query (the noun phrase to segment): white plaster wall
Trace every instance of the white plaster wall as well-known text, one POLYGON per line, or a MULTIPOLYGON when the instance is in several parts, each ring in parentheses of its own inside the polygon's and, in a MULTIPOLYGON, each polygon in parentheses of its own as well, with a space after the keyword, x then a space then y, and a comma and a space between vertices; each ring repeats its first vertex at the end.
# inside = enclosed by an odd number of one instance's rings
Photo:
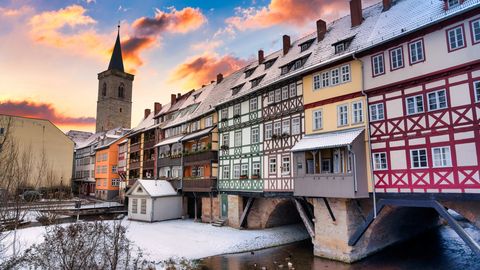
POLYGON ((153 221, 158 221, 181 218, 182 214, 182 196, 171 196, 169 197, 161 197, 153 199, 153 205, 154 217, 153 221))
POLYGON ((474 143, 468 143, 464 144, 459 144, 455 145, 455 148, 457 160, 457 165, 460 166, 477 166, 476 144, 474 143))
POLYGON ((406 169, 407 167, 406 158, 406 154, 405 150, 397 150, 393 151, 390 151, 390 167, 392 170, 401 169, 406 169))
MULTIPOLYGON (((450 98, 451 106, 453 107, 471 104, 470 91, 469 86, 466 82, 465 84, 456 85, 450 87, 450 98)), ((479 53, 480 55, 480 50, 479 53)))

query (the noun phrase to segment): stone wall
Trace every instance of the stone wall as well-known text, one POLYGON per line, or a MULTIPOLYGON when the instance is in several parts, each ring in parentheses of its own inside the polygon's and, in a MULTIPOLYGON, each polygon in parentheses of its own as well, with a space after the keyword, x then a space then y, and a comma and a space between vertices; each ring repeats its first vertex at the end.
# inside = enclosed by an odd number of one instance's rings
POLYGON ((337 221, 333 221, 329 214, 323 199, 313 199, 315 219, 315 238, 312 240, 314 245, 314 254, 317 256, 350 263, 359 260, 384 248, 395 243, 406 240, 419 234, 433 227, 438 225, 438 216, 435 210, 426 208, 411 208, 385 207, 377 218, 354 247, 348 245, 349 238, 354 234, 358 227, 364 223, 365 218, 372 207, 371 199, 359 200, 337 199, 328 199, 336 220, 337 221))
POLYGON ((289 199, 271 198, 256 198, 247 218, 247 228, 254 229, 261 229, 280 226, 290 224, 300 223, 301 220, 293 202, 289 199))
POLYGON ((218 197, 212 197, 214 198, 208 197, 203 197, 201 198, 202 202, 202 213, 201 220, 206 223, 211 222, 220 217, 220 202, 218 197))
POLYGON ((240 219, 243 212, 243 197, 236 195, 228 195, 228 216, 227 225, 234 228, 240 228, 240 219))
POLYGON ((480 228, 480 201, 453 201, 443 202, 444 201, 440 202, 446 207, 455 211, 460 214, 472 223, 478 228, 480 228))

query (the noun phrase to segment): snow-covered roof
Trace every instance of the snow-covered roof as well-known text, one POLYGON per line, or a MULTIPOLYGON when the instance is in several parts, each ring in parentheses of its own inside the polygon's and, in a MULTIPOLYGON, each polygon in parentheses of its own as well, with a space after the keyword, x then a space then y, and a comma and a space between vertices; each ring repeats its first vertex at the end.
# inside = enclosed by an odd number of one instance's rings
POLYGON ((182 138, 181 137, 181 141, 188 141, 188 140, 202 136, 203 136, 210 133, 214 128, 215 127, 210 127, 205 129, 204 129, 200 131, 192 133, 187 135, 182 138))
POLYGON ((150 196, 151 197, 156 197, 173 196, 178 195, 174 188, 172 186, 168 181, 164 180, 152 180, 138 179, 135 183, 133 187, 128 191, 126 195, 129 196, 138 189, 139 185, 145 193, 146 191, 146 195, 150 196))
POLYGON ((313 135, 306 135, 298 142, 292 147, 291 151, 295 152, 319 149, 332 148, 345 146, 349 145, 364 131, 363 127, 358 129, 352 129, 325 133, 313 135))
POLYGON ((155 147, 166 145, 168 145, 170 144, 179 142, 183 137, 183 135, 178 135, 180 136, 177 136, 165 139, 166 140, 163 140, 154 146, 155 147))
POLYGON ((144 130, 146 130, 155 125, 154 116, 154 112, 151 112, 147 117, 140 121, 140 122, 136 127, 131 130, 130 135, 133 135, 144 130))

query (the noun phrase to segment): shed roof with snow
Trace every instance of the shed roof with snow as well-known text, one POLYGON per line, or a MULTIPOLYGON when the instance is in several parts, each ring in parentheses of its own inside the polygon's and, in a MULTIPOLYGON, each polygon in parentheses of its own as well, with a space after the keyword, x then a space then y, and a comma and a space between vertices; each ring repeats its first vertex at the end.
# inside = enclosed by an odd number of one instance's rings
POLYGON ((164 180, 152 180, 138 179, 129 191, 127 192, 126 196, 138 196, 161 197, 174 196, 178 195, 176 191, 168 181, 164 180))

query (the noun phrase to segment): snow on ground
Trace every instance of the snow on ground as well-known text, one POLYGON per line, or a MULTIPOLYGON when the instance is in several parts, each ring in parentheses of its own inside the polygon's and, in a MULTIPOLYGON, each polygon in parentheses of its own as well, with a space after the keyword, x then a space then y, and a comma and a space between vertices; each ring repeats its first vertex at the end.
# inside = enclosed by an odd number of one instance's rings
MULTIPOLYGON (((193 220, 176 220, 153 223, 148 223, 124 220, 123 225, 128 227, 128 238, 144 251, 146 256, 151 260, 162 261, 172 257, 184 257, 188 259, 197 259, 221 254, 242 252, 276 246, 303 240, 310 237, 301 224, 285 226, 260 230, 239 230, 228 227, 215 227, 209 224, 193 222, 193 220)), ((33 244, 42 242, 45 231, 45 227, 33 227, 16 231, 19 241, 21 251, 33 244)))

